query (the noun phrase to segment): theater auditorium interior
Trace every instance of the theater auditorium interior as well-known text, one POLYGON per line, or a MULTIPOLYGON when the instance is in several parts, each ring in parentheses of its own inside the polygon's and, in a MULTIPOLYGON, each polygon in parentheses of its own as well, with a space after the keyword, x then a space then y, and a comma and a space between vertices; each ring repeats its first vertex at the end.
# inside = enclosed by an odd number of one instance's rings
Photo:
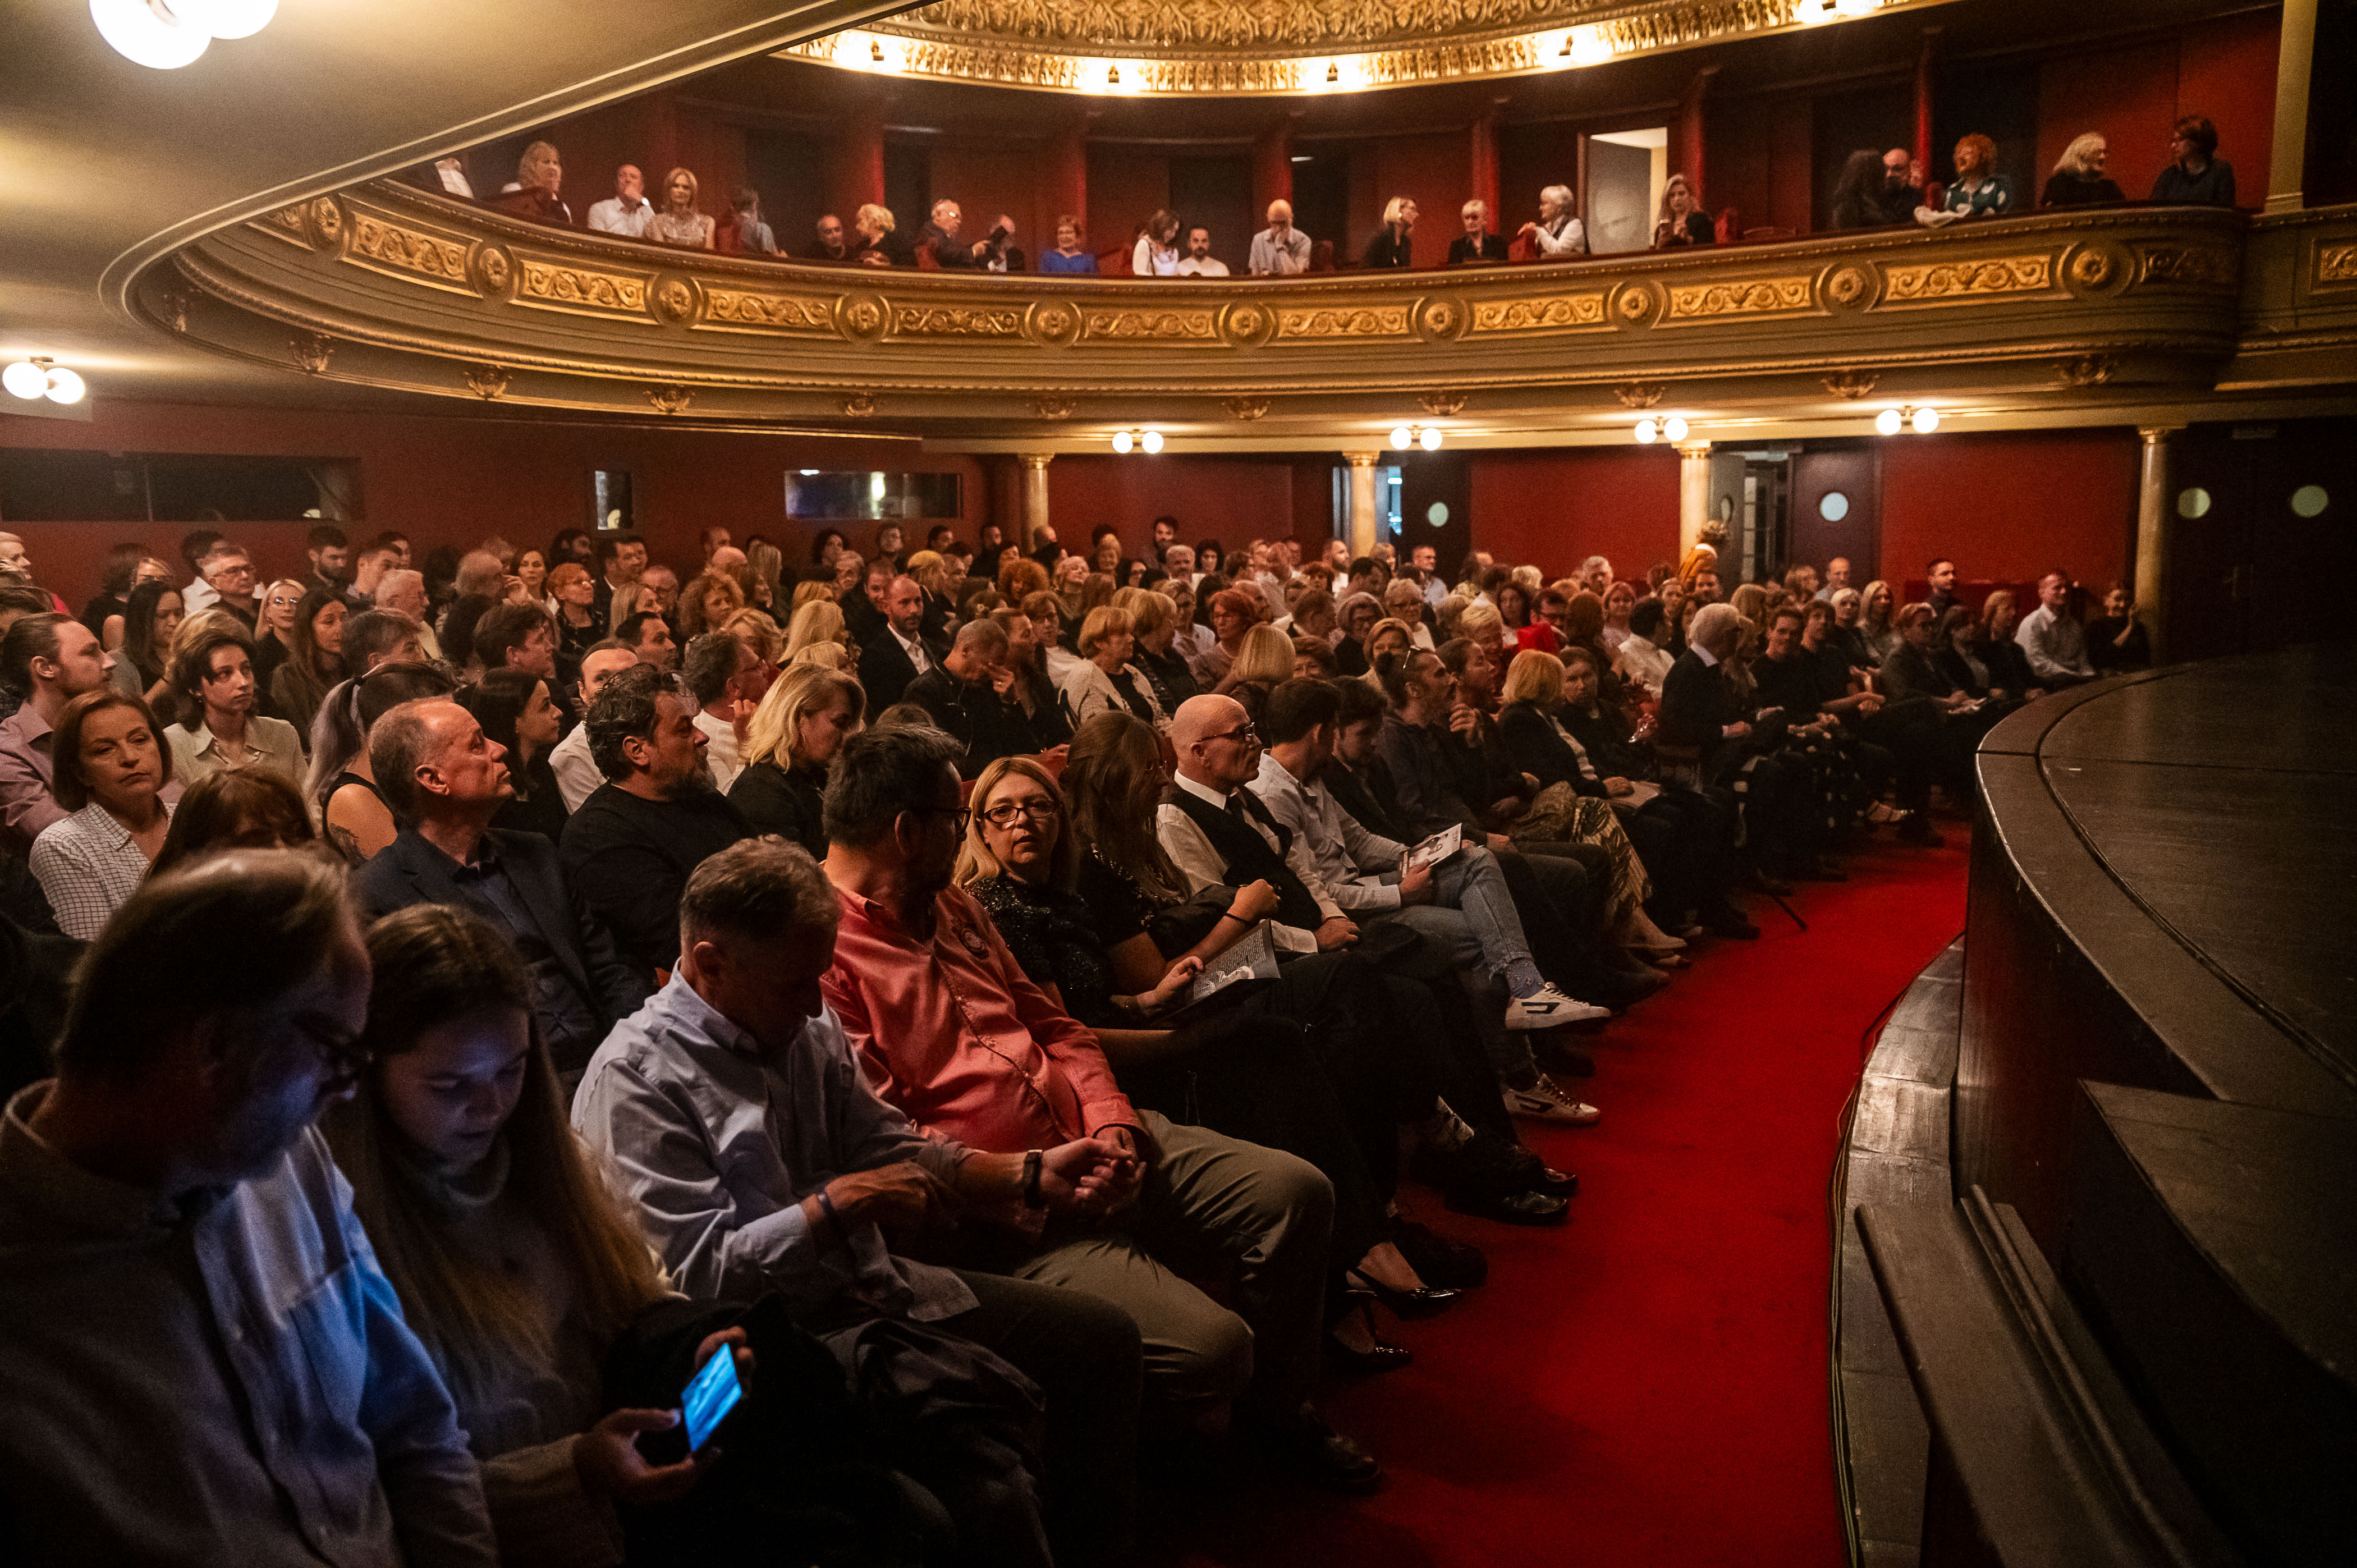
POLYGON ((0 15, 0 1556, 23 1563, 1469 1565, 2322 1565, 2357 1559, 2357 0, 19 0, 0 15))

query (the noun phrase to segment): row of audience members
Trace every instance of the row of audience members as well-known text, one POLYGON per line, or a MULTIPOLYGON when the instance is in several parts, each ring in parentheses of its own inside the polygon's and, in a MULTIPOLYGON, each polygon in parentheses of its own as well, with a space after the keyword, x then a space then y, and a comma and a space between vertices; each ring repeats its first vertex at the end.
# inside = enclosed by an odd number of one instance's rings
MULTIPOLYGON (((1101 264, 1077 216, 1058 217, 1053 246, 1028 259, 1004 213, 980 236, 966 235, 960 203, 942 198, 913 239, 899 234, 896 215, 880 204, 862 204, 847 225, 839 214, 823 215, 799 259, 827 263, 1094 274, 1101 264)), ((1973 133, 1953 149, 1953 178, 1936 183, 1909 149, 1853 152, 1840 172, 1830 201, 1835 230, 1918 224, 1934 228, 1961 220, 2007 215, 2018 207, 2009 178, 1995 171, 1997 150, 1990 137, 1973 133)), ((702 211, 698 177, 683 166, 668 171, 654 200, 637 165, 617 169, 614 194, 590 205, 585 221, 594 231, 678 248, 777 256, 780 247, 751 188, 737 188, 720 218, 702 211)), ((1549 186, 1540 193, 1538 216, 1508 235, 1495 229, 1488 202, 1467 200, 1446 259, 1448 266, 1566 259, 1589 253, 1588 241, 1570 187, 1549 186)), ((2169 163, 2155 180, 2149 200, 2172 205, 2236 205, 2233 166, 2216 156, 2218 131, 2207 117, 2188 114, 2172 127, 2169 163)), ((1125 257, 1127 274, 1137 277, 1228 276, 1231 269, 1211 254, 1212 231, 1163 208, 1140 223, 1125 257)), ((1337 271, 1334 242, 1313 240, 1295 226, 1291 204, 1273 200, 1249 246, 1249 274, 1278 276, 1337 271)), ((2073 140, 2059 160, 2036 205, 2050 208, 2124 202, 2126 195, 2105 173, 2107 139, 2093 131, 2073 140)), ((513 181, 490 200, 493 207, 543 221, 573 224, 572 209, 561 199, 563 164, 554 145, 540 140, 525 149, 513 181)), ((1654 251, 1715 244, 1722 234, 1686 175, 1673 172, 1666 180, 1649 242, 1654 251)), ((1411 234, 1420 216, 1416 201, 1403 196, 1387 202, 1380 227, 1358 259, 1365 271, 1413 267, 1411 234)), ((457 158, 437 164, 433 180, 453 195, 474 195, 457 158)))

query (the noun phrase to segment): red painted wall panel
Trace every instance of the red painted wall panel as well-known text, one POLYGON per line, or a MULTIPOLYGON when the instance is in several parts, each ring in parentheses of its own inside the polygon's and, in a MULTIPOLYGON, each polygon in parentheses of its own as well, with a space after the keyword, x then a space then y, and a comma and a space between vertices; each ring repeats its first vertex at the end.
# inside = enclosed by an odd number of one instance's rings
POLYGON ((2082 582, 2100 586, 2126 575, 2136 522, 2139 444, 2135 431, 2107 429, 1898 438, 1882 444, 1882 571, 1893 582, 1921 577, 1925 562, 1944 555, 1957 561, 1961 576, 1975 580, 2030 581, 2053 565, 2064 567, 2082 582))
POLYGON ((1577 566, 1589 553, 1604 553, 1622 575, 1640 575, 1654 560, 1676 560, 1680 459, 1673 450, 1607 447, 1541 453, 1478 453, 1471 460, 1471 526, 1474 547, 1512 562, 1537 564, 1551 578, 1577 566))
MULTIPOLYGON (((2098 130, 2105 136, 2108 149, 2107 172, 2131 199, 2143 199, 2169 158, 2169 136, 2177 114, 2179 47, 2173 38, 2133 48, 2076 55, 2045 62, 2040 70, 2039 143, 2036 166, 2040 188, 2069 143, 2083 133, 2098 130)), ((2016 193, 2035 199, 2035 191, 2016 193)))
POLYGON ((1468 133, 1462 130, 1427 135, 1385 137, 1373 144, 1376 194, 1363 228, 1352 212, 1353 262, 1380 226, 1383 206, 1393 196, 1405 196, 1416 201, 1421 215, 1410 240, 1415 267, 1439 267, 1446 263, 1448 247, 1461 231, 1457 216, 1463 202, 1473 194, 1472 146, 1468 133))
MULTIPOLYGON (((2234 166, 2239 205, 2249 209, 2263 207, 2270 177, 2276 81, 2280 35, 2279 13, 2270 10, 2220 18, 2185 29, 2177 92, 2178 113, 2208 115, 2219 128, 2221 155, 2234 166)), ((2319 54, 2316 63, 2319 82, 2329 80, 2334 68, 2319 54)), ((2147 194, 2149 186, 2126 191, 2132 197, 2147 194)))
POLYGON ((1150 147, 1098 143, 1088 148, 1086 173, 1088 248, 1100 254, 1118 249, 1125 252, 1134 244, 1137 231, 1150 213, 1169 204, 1170 193, 1168 154, 1150 147))
POLYGON ((1284 537, 1293 533, 1294 467, 1289 456, 1263 459, 1136 456, 1058 456, 1049 467, 1050 518, 1067 549, 1084 549, 1092 532, 1102 523, 1117 527, 1129 554, 1139 554, 1149 542, 1152 518, 1166 513, 1178 519, 1179 537, 1189 542, 1211 536, 1232 547, 1254 537, 1284 537))

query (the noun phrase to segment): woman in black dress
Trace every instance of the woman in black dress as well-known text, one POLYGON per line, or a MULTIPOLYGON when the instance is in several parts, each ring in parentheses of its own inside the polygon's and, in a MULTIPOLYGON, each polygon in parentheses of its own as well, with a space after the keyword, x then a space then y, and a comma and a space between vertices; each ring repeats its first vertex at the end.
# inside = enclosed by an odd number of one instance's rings
POLYGON ((857 682, 846 674, 813 663, 791 667, 766 693, 749 723, 743 754, 746 764, 728 790, 729 799, 757 833, 777 833, 822 860, 827 850, 823 805, 827 768, 844 741, 862 728, 866 695, 857 682))
POLYGON ((560 717, 546 680, 525 670, 505 668, 489 672, 482 681, 461 694, 461 702, 477 719, 488 740, 502 747, 515 797, 501 806, 490 825, 497 829, 538 832, 553 843, 560 838, 568 813, 547 757, 560 738, 560 717))

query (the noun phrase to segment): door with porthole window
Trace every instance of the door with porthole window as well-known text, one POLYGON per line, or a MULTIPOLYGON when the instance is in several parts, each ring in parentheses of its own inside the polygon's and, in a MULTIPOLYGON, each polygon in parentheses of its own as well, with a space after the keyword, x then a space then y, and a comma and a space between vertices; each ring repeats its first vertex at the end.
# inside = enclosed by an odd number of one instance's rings
POLYGON ((1426 544, 1435 547, 1437 566, 1444 582, 1454 583, 1459 564, 1471 545, 1469 510, 1469 472, 1467 459, 1461 454, 1417 452, 1398 455, 1398 532, 1394 540, 1401 559, 1409 559, 1415 548, 1426 544))
POLYGON ((2167 567, 2166 646, 2171 663, 2351 637, 2350 584, 2357 579, 2357 418, 2193 426, 2176 437, 2169 497, 2169 557, 2167 567))

